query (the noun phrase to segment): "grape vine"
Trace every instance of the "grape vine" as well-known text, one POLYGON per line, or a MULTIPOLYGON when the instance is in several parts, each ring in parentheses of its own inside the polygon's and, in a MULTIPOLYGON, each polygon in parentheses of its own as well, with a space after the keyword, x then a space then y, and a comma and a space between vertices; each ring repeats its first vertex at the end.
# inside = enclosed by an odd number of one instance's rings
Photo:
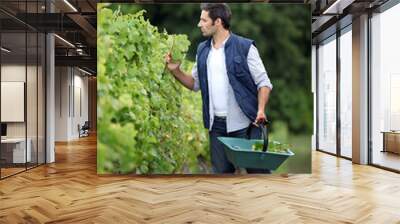
POLYGON ((203 160, 209 164, 207 131, 202 127, 201 104, 200 95, 183 88, 165 68, 164 56, 167 52, 172 51, 173 59, 182 62, 182 69, 189 72, 194 63, 184 59, 190 44, 186 35, 170 35, 165 30, 161 32, 144 17, 144 11, 126 15, 103 7, 99 3, 98 18, 98 140, 98 149, 97 160, 98 173, 129 173, 144 174, 161 173, 165 174, 180 173, 192 173, 205 172, 204 167, 199 165, 199 160, 203 160))

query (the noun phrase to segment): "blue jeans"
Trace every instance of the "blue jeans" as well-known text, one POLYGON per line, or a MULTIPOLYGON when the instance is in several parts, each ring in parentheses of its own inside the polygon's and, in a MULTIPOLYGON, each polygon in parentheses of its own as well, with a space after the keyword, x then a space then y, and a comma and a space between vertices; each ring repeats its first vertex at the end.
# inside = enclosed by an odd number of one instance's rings
MULTIPOLYGON (((209 133, 210 141, 210 147, 212 168, 214 173, 235 173, 235 168, 231 162, 227 158, 224 148, 225 146, 216 138, 221 137, 227 137, 248 138, 247 133, 247 128, 242 129, 232 132, 228 133, 226 126, 226 119, 219 117, 214 117, 214 121, 212 129, 209 133)), ((261 130, 257 128, 252 128, 250 135, 250 139, 261 139, 262 135, 261 130)), ((257 169, 247 168, 247 173, 272 173, 267 169, 257 169)))

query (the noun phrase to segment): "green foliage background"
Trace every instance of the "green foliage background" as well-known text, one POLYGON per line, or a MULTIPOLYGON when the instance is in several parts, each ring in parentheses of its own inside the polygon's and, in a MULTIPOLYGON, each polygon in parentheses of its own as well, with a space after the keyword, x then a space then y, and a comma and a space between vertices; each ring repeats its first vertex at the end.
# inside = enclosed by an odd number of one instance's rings
MULTIPOLYGON (((272 122, 283 121, 292 134, 311 134, 313 126, 313 102, 311 90, 311 12, 309 4, 278 4, 256 3, 231 3, 230 7, 232 12, 231 27, 232 32, 255 40, 259 52, 274 88, 271 94, 267 110, 267 115, 272 122)), ((172 33, 179 33, 186 34, 193 44, 188 50, 188 59, 195 61, 197 45, 205 39, 197 26, 201 12, 199 4, 164 4, 160 5, 154 4, 111 4, 107 7, 115 9, 120 8, 122 13, 132 13, 144 8, 147 12, 146 17, 161 30, 165 29, 172 33)))
POLYGON ((199 94, 193 94, 186 90, 179 84, 164 69, 164 55, 172 49, 176 59, 183 62, 183 69, 190 70, 193 63, 184 59, 190 43, 185 35, 170 35, 165 32, 161 32, 144 19, 142 11, 132 14, 123 15, 99 5, 98 16, 98 153, 98 173, 188 173, 207 172, 209 165, 204 158, 208 158, 206 132, 202 126, 201 107, 201 100, 199 94), (204 166, 199 165, 199 160, 203 161, 204 166))

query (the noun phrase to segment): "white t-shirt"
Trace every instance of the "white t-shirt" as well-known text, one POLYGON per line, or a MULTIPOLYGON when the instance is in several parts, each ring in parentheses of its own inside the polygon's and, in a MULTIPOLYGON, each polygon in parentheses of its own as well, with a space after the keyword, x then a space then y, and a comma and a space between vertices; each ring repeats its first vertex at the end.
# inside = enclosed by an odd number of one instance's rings
POLYGON ((207 59, 207 71, 210 85, 209 90, 212 104, 214 113, 217 116, 227 116, 228 104, 228 89, 229 81, 226 68, 224 47, 225 43, 228 37, 218 49, 214 48, 213 43, 207 59))

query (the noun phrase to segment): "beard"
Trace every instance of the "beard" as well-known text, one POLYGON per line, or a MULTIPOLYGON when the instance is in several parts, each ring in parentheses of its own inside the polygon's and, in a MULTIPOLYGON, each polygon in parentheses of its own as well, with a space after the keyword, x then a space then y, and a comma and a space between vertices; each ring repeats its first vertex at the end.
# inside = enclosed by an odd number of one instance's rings
POLYGON ((203 37, 211 37, 212 35, 211 34, 202 32, 203 37))
POLYGON ((211 30, 210 30, 207 32, 206 32, 202 30, 201 30, 203 37, 212 37, 215 33, 215 31, 211 30))

